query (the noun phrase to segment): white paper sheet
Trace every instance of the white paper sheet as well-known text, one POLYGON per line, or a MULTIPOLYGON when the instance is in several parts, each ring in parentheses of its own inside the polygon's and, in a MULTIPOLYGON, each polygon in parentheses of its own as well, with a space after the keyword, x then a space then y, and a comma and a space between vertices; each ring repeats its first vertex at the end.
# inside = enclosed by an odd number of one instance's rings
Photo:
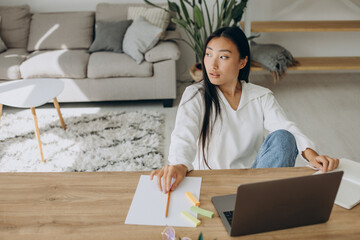
POLYGON ((185 219, 181 214, 182 211, 187 211, 195 217, 198 215, 189 211, 192 204, 189 199, 185 196, 185 192, 191 192, 200 202, 201 177, 185 177, 184 179, 175 191, 171 192, 167 219, 165 215, 167 199, 167 195, 160 191, 157 185, 156 175, 151 182, 149 175, 141 175, 137 188, 135 193, 126 219, 124 224, 149 225, 171 226, 186 227, 195 227, 192 223, 185 219))
MULTIPOLYGON (((360 203, 360 163, 347 159, 341 158, 339 167, 332 171, 345 171, 341 182, 339 188, 335 201, 335 205, 336 204, 347 209, 350 209, 360 203)), ((321 174, 321 171, 319 171, 313 174, 321 174)))

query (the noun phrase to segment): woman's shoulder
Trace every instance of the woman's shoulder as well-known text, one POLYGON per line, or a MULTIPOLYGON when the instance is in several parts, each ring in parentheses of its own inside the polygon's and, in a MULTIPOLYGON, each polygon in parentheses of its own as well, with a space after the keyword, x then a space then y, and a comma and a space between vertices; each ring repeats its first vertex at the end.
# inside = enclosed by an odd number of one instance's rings
POLYGON ((185 91, 192 92, 200 92, 204 90, 204 85, 202 80, 201 82, 195 83, 190 85, 186 87, 185 91))
POLYGON ((255 98, 261 97, 268 94, 272 94, 272 92, 270 89, 251 83, 245 83, 245 82, 241 85, 243 86, 243 90, 245 90, 250 99, 255 98))
POLYGON ((202 82, 197 83, 191 84, 191 85, 186 87, 182 96, 181 103, 179 104, 183 104, 192 100, 201 100, 204 92, 204 87, 202 82))

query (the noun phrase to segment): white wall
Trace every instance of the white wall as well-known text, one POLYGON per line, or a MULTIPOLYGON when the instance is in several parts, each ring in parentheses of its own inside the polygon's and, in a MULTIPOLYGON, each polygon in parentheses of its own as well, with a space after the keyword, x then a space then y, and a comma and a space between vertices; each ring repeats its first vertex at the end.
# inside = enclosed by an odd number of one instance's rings
MULTIPOLYGON (((360 0, 270 0, 266 1, 260 0, 251 0, 250 13, 252 20, 264 21, 265 20, 320 20, 360 20, 360 0)), ((307 32, 305 33, 262 33, 260 38, 255 41, 266 43, 265 42, 277 43, 285 47, 295 56, 360 56, 360 32, 307 32)))
MULTIPOLYGON (((360 0, 249 0, 250 4, 250 8, 249 13, 252 20, 360 20, 360 0)), ((261 43, 277 43, 287 48, 295 56, 360 56, 360 32, 324 32, 318 33, 262 33, 260 38, 255 40, 261 43)), ((142 3, 142 0, 59 0, 0 0, 0 5, 10 5, 29 4, 32 12, 82 11, 94 11, 98 2, 121 3, 126 3, 130 2, 137 3, 142 3)), ((178 74, 178 79, 184 80, 189 79, 188 70, 195 60, 195 57, 190 48, 182 42, 179 43, 182 52, 182 56, 177 64, 178 74)), ((163 3, 167 0, 152 0, 156 3, 163 3)), ((208 0, 210 7, 216 0, 208 0)))

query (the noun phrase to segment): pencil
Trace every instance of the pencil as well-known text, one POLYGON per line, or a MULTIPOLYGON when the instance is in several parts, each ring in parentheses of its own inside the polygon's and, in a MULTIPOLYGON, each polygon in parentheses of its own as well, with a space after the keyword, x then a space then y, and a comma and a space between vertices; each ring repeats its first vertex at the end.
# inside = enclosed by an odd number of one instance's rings
POLYGON ((168 211, 170 199, 170 195, 171 191, 170 189, 168 192, 167 202, 165 216, 166 218, 168 215, 168 211))

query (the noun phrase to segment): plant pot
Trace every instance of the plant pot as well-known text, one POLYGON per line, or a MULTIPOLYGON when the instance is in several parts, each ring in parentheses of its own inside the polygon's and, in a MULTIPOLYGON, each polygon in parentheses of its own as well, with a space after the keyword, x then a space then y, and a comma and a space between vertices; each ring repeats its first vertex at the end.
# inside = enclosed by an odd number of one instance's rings
POLYGON ((189 72, 192 78, 195 82, 201 82, 199 81, 203 80, 202 66, 201 63, 195 63, 189 70, 189 72))

